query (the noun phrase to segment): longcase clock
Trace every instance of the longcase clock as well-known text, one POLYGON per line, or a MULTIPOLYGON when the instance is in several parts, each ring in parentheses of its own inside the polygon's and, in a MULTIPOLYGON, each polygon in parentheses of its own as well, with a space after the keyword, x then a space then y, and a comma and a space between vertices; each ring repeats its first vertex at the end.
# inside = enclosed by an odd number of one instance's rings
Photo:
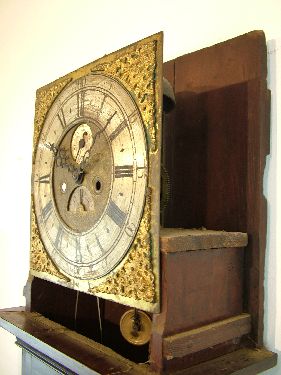
POLYGON ((170 81, 176 97, 176 108, 169 114, 163 114, 162 32, 88 64, 37 91, 34 136, 30 280, 25 289, 28 311, 14 314, 10 319, 47 345, 44 355, 47 363, 57 361, 56 366, 63 364, 57 356, 57 348, 67 359, 67 366, 75 372, 77 363, 101 374, 118 373, 139 374, 144 373, 171 374, 186 370, 189 374, 236 373, 240 369, 258 372, 274 365, 277 356, 263 349, 255 351, 253 343, 262 348, 263 326, 263 268, 266 231, 266 206, 263 193, 263 170, 269 148, 269 95, 266 84, 266 44, 263 32, 253 32, 211 47, 182 56, 164 64, 164 75, 170 81), (49 346, 56 348, 50 361, 49 346), (68 361, 69 357, 75 361, 73 367, 68 361), (60 331, 58 323, 65 327, 60 331))

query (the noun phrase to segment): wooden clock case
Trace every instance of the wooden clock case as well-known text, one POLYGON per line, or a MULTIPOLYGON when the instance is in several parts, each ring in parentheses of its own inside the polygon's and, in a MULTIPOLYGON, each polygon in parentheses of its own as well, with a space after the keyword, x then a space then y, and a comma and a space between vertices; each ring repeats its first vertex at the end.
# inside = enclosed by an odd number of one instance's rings
MULTIPOLYGON (((39 339, 101 374, 110 374, 113 369, 130 374, 148 373, 211 374, 237 374, 247 367, 250 373, 256 373, 276 365, 276 355, 263 349, 263 287, 266 232, 266 201, 263 195, 263 176, 267 154, 269 154, 269 124, 270 96, 267 89, 266 44, 263 32, 256 31, 199 51, 175 59, 164 64, 164 75, 172 84, 176 97, 176 109, 166 116, 163 131, 163 164, 168 173, 170 182, 170 199, 162 215, 162 228, 160 237, 161 259, 161 313, 152 315, 152 336, 149 344, 139 347, 128 344, 120 334, 119 323, 121 315, 130 308, 110 301, 100 300, 99 307, 103 322, 103 337, 100 336, 97 302, 95 297, 80 293, 78 301, 75 291, 35 278, 28 283, 25 289, 28 312, 2 312, 1 317, 26 330, 39 339), (67 328, 67 333, 55 334, 59 324, 67 328), (42 327, 50 329, 49 335, 43 334, 42 327), (95 341, 82 339, 79 333, 95 341), (114 349, 117 355, 106 348, 114 349)), ((27 347, 21 339, 18 344, 27 347)))

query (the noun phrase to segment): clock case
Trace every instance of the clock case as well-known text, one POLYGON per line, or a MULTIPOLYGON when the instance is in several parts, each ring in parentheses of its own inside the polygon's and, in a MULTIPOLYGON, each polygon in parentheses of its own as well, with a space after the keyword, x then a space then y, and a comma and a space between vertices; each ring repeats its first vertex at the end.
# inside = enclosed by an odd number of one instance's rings
MULTIPOLYGON (((77 304, 76 291, 34 277, 25 287, 28 311, 9 319, 15 324, 56 349, 66 356, 101 374, 107 374, 116 371, 132 374, 152 373, 205 374, 250 374, 262 372, 276 364, 276 355, 263 348, 263 291, 266 238, 266 202, 263 192, 263 175, 267 156, 269 152, 269 127, 270 95, 267 88, 266 47, 265 37, 262 31, 255 31, 205 49, 179 57, 164 64, 163 74, 173 85, 176 97, 176 109, 166 116, 163 132, 163 162, 169 176, 170 190, 170 199, 162 215, 162 228, 160 232, 161 276, 161 313, 152 314, 152 332, 150 344, 139 347, 131 346, 122 338, 119 328, 119 319, 128 307, 112 301, 99 300, 103 326, 103 337, 100 336, 97 308, 98 300, 93 296, 81 293, 77 304), (61 325, 68 328, 59 332, 61 325)), ((55 351, 52 359, 59 361, 55 351)), ((21 340, 19 346, 28 347, 21 340)), ((8 315, 2 312, 1 316, 7 319, 8 315)))

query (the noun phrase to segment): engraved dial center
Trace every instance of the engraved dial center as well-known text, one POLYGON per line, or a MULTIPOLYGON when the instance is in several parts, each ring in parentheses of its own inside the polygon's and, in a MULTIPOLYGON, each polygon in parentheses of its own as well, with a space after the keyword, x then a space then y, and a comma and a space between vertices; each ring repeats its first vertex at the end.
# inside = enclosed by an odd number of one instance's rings
POLYGON ((62 138, 59 147, 68 150, 72 150, 68 154, 68 158, 78 167, 80 163, 85 162, 83 166, 84 174, 82 183, 79 186, 72 177, 68 170, 61 168, 54 163, 53 172, 53 193, 57 211, 65 225, 75 232, 85 232, 91 229, 100 218, 108 202, 112 180, 112 176, 113 164, 109 142, 103 133, 99 133, 93 145, 93 136, 100 131, 100 127, 94 123, 84 123, 72 127, 62 138), (68 189, 64 189, 65 185, 68 189))
POLYGON ((68 211, 81 214, 85 213, 94 212, 94 206, 95 208, 94 199, 91 193, 87 187, 83 186, 80 186, 75 189, 74 190, 70 196, 70 198, 68 204, 68 211))
POLYGON ((76 129, 72 137, 71 146, 71 150, 73 159, 79 164, 84 160, 85 160, 89 157, 89 153, 91 148, 93 144, 93 137, 91 128, 88 124, 84 123, 84 124, 79 125, 76 129))

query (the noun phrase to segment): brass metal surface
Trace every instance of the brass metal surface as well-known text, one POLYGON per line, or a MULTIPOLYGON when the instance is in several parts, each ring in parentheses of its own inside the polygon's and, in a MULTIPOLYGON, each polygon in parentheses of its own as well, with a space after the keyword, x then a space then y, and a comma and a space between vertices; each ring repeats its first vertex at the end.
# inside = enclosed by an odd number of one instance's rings
POLYGON ((145 312, 136 310, 127 310, 122 316, 120 320, 120 330, 122 335, 125 339, 127 341, 131 344, 139 346, 148 343, 150 339, 151 335, 151 329, 152 323, 150 318, 145 312))
POLYGON ((36 93, 35 112, 34 126, 33 143, 33 158, 37 147, 38 141, 39 136, 43 126, 45 117, 50 107, 54 100, 58 95, 71 80, 71 77, 66 77, 65 79, 61 79, 41 89, 38 89, 36 93))
POLYGON ((45 249, 42 243, 36 221, 35 213, 32 205, 31 214, 31 248, 30 253, 30 269, 37 274, 49 274, 56 278, 63 280, 67 282, 70 280, 63 274, 62 274, 54 264, 45 249))
MULTIPOLYGON (((111 275, 106 278, 105 282, 89 290, 89 292, 102 296, 109 294, 132 298, 137 301, 140 301, 148 303, 154 303, 159 298, 155 286, 155 275, 153 271, 150 256, 150 243, 151 239, 150 235, 151 215, 151 197, 149 193, 147 195, 145 207, 139 230, 132 246, 129 254, 126 258, 124 265, 111 275)), ((137 306, 145 309, 145 304, 137 304, 137 306)))
MULTIPOLYGON (((160 304, 159 265, 159 222, 160 200, 160 160, 162 105, 162 33, 159 33, 114 53, 106 56, 75 71, 42 88, 37 91, 34 131, 34 146, 33 163, 38 144, 38 140, 48 112, 59 94, 63 92, 70 82, 84 77, 88 74, 103 74, 118 80, 128 91, 139 108, 144 126, 147 141, 148 163, 147 192, 142 217, 133 242, 125 257, 108 275, 98 278, 89 279, 84 283, 69 275, 56 266, 43 244, 38 227, 38 218, 31 221, 32 238, 31 243, 31 274, 76 289, 91 293, 135 307, 158 313, 160 304)), ((64 190, 66 183, 62 182, 60 189, 64 190)), ((72 149, 73 153, 78 146, 73 144, 72 149)))

